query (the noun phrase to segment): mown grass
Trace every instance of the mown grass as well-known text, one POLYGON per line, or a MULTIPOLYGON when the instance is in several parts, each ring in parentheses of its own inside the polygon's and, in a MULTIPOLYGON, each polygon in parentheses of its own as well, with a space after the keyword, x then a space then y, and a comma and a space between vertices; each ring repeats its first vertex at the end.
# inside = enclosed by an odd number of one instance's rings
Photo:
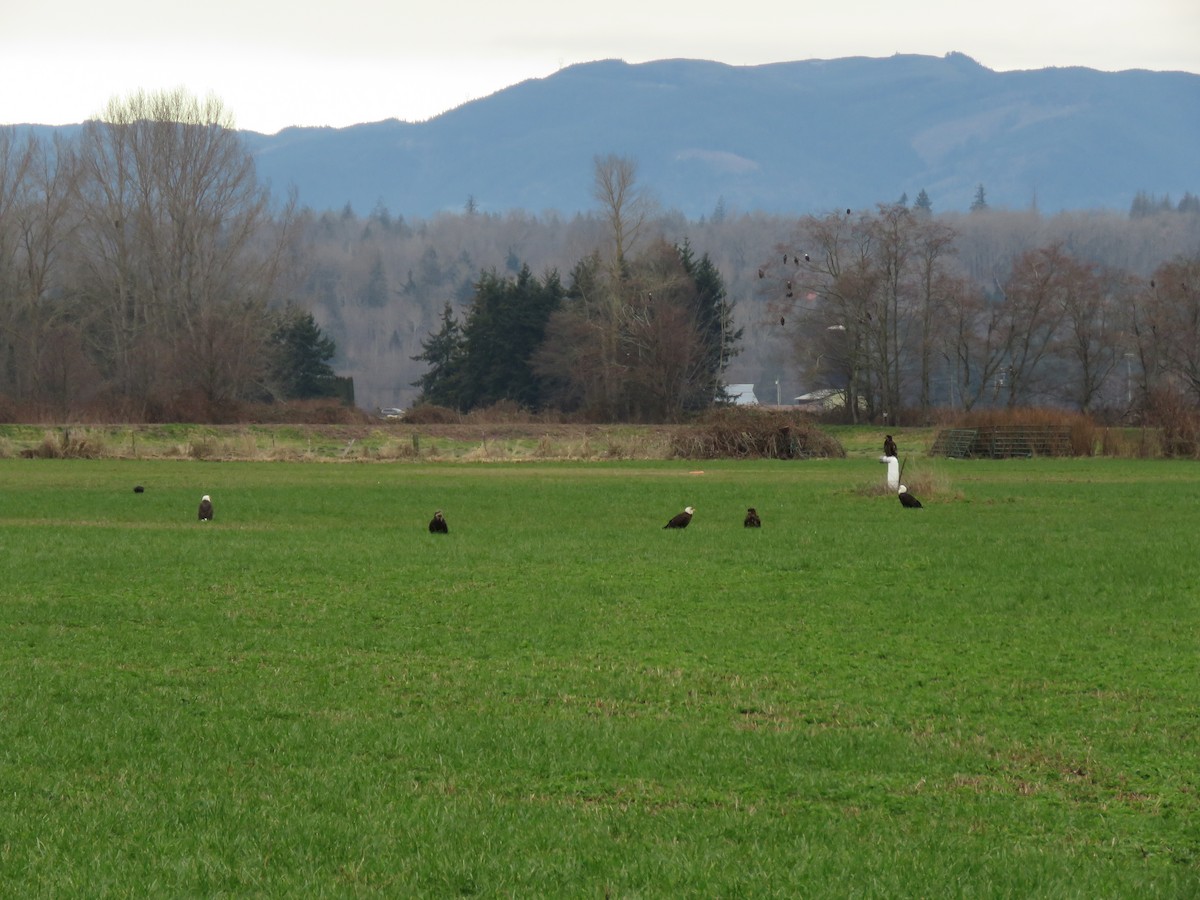
POLYGON ((0 792, 0 888, 6 895, 961 896, 1193 896, 1200 888, 1196 678, 1200 615, 1200 562, 1192 548, 1200 475, 1191 463, 1113 461, 913 462, 945 486, 918 513, 862 489, 884 475, 871 458, 797 463, 288 464, 181 461, 0 460, 0 792), (663 531, 665 519, 688 503, 698 510, 686 532, 663 531), (431 537, 424 527, 434 509, 445 509, 452 533, 431 537), (216 522, 194 522, 200 494, 213 495, 216 522), (749 505, 764 516, 761 532, 739 526, 749 505))

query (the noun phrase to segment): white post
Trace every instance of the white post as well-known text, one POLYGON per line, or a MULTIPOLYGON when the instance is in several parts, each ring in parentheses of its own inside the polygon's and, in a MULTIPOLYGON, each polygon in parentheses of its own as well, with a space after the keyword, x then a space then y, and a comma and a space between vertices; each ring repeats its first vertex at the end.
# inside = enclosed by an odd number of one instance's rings
POLYGON ((880 456, 880 462, 887 465, 886 481, 887 487, 893 491, 898 491, 899 485, 899 464, 898 459, 894 456, 880 456))

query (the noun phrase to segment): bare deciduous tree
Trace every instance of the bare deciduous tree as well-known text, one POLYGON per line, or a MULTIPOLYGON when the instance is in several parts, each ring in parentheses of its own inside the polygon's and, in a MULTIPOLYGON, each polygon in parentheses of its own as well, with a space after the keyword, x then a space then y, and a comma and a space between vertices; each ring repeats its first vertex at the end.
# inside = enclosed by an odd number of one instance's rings
POLYGON ((1146 312, 1146 326, 1140 336, 1143 341, 1143 364, 1149 372, 1153 361, 1192 395, 1195 402, 1200 402, 1200 255, 1174 260, 1161 266, 1154 275, 1151 297, 1152 302, 1146 312))
POLYGON ((1062 275, 1063 335, 1063 355, 1074 363, 1069 398, 1083 413, 1091 412, 1122 355, 1125 342, 1120 314, 1116 305, 1122 281, 1112 273, 1102 273, 1096 265, 1071 259, 1064 263, 1062 275))
MULTIPOLYGON (((963 290, 962 282, 948 271, 945 261, 954 253, 954 232, 947 226, 922 213, 916 217, 916 230, 914 245, 917 332, 918 336, 917 404, 924 414, 933 406, 933 381, 935 364, 944 356, 943 350, 952 340, 951 319, 947 314, 952 307, 954 296, 963 290)), ((948 373, 945 380, 948 385, 954 383, 948 373)), ((947 396, 947 401, 953 406, 953 396, 947 396)))
POLYGON ((593 196, 600 205, 603 216, 608 225, 612 242, 610 264, 614 277, 619 279, 624 269, 627 258, 634 248, 650 211, 648 196, 637 186, 637 165, 632 159, 610 154, 594 158, 593 196))
POLYGON ((1058 244, 1021 254, 1014 264, 1012 272, 1003 287, 1003 303, 1001 307, 1001 333, 1007 364, 995 381, 994 394, 1005 396, 1008 407, 1030 401, 1036 388, 1040 364, 1053 349, 1064 314, 1066 296, 1073 272, 1072 263, 1058 244))
MULTIPOLYGON (((69 245, 75 229, 74 191, 77 165, 72 146, 57 136, 49 147, 31 135, 22 142, 16 142, 11 131, 0 132, 0 308, 0 333, 4 335, 2 377, 9 394, 24 403, 50 401, 53 412, 62 417, 69 413, 71 400, 87 399, 78 392, 68 395, 62 388, 62 379, 52 379, 55 390, 48 390, 47 371, 63 362, 63 346, 73 347, 79 343, 77 319, 69 316, 65 271, 69 245)), ((74 387, 85 387, 85 380, 74 387)))
POLYGON ((198 101, 180 91, 158 94, 141 93, 110 103, 102 118, 86 123, 80 148, 85 173, 81 186, 81 209, 86 238, 83 257, 92 328, 105 371, 118 395, 140 413, 153 398, 161 401, 182 390, 197 389, 212 405, 232 402, 249 389, 259 374, 255 361, 270 329, 264 313, 279 281, 286 235, 272 228, 269 194, 257 181, 252 159, 218 100, 198 101))

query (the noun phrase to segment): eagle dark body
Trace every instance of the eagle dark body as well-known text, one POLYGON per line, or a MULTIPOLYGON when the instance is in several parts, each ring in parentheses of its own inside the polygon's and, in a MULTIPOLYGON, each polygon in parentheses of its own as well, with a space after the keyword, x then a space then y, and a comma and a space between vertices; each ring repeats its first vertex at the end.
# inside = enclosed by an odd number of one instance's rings
POLYGON ((686 528, 693 517, 694 509, 689 506, 683 511, 672 517, 664 527, 664 529, 679 529, 686 528))
POLYGON ((438 510, 434 515, 428 526, 430 533, 437 533, 444 534, 448 533, 448 525, 441 510, 438 510))
POLYGON ((901 485, 898 494, 900 502, 905 508, 922 508, 921 502, 907 490, 906 486, 901 485))
POLYGON ((203 496, 198 509, 198 519, 201 521, 211 521, 214 517, 214 511, 210 496, 203 496))
POLYGON ((744 527, 749 528, 756 528, 761 527, 761 520, 755 508, 748 508, 744 521, 744 527))

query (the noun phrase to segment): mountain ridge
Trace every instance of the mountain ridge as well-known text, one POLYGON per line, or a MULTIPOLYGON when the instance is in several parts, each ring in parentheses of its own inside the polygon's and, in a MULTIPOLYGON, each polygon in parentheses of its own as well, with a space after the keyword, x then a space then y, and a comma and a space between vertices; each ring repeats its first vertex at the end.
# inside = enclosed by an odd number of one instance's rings
POLYGON ((1011 208, 1127 210, 1138 192, 1175 196, 1200 190, 1194 150, 1200 138, 1200 74, 1138 70, 1106 72, 1076 66, 996 73, 960 52, 940 57, 904 54, 735 66, 706 60, 672 59, 633 64, 611 59, 573 65, 543 78, 529 79, 418 123, 391 119, 345 127, 291 127, 271 135, 241 131, 263 179, 281 196, 294 186, 305 207, 366 213, 380 204, 394 214, 422 218, 472 205, 481 212, 530 211, 569 215, 596 208, 591 195, 594 157, 614 153, 637 161, 639 182, 665 206, 694 219, 720 210, 798 215, 893 201, 926 190, 937 211, 966 210, 983 184, 990 205, 1011 208))

